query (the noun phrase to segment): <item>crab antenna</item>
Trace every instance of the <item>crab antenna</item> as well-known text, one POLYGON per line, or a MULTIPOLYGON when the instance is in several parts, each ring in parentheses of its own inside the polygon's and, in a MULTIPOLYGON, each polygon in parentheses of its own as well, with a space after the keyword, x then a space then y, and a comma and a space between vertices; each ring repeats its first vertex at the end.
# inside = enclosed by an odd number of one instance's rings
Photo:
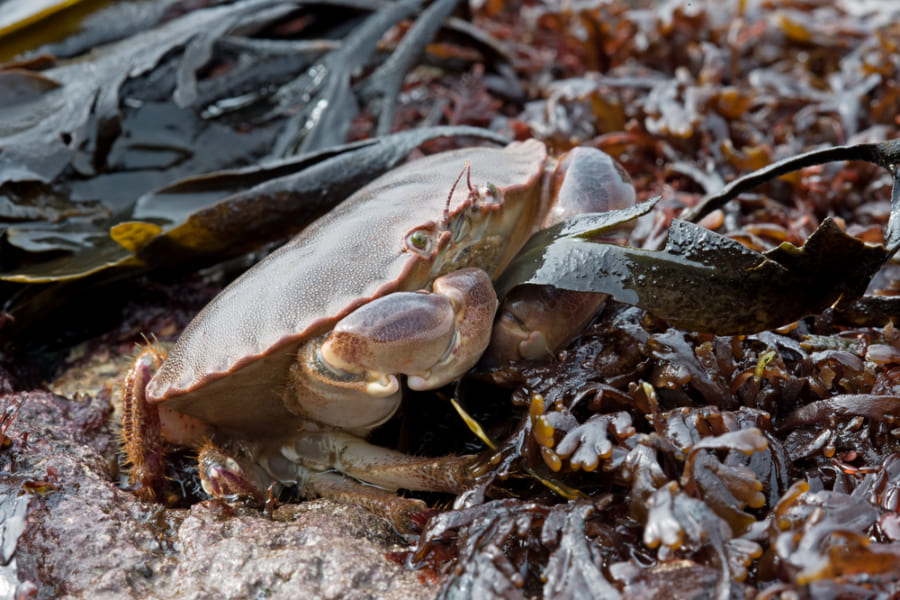
MULTIPOLYGON (((448 195, 448 196, 443 214, 441 225, 446 228, 449 223, 449 209, 451 200, 456 187, 462 178, 463 174, 469 173, 469 175, 466 179, 470 181, 470 162, 467 160, 460 174, 454 182, 448 195)), ((471 189, 471 183, 469 183, 469 189, 471 189)))

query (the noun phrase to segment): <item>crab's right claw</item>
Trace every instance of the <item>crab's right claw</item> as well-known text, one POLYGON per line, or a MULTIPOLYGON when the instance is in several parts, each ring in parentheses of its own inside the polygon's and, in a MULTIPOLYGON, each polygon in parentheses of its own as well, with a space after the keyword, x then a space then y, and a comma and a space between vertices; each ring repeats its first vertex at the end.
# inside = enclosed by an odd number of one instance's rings
POLYGON ((321 349, 322 358, 330 365, 344 371, 369 373, 372 379, 395 373, 407 374, 410 388, 419 390, 436 389, 458 378, 475 365, 490 341, 491 329, 498 302, 489 276, 482 269, 466 268, 455 271, 436 279, 433 285, 434 293, 400 293, 390 294, 365 305, 339 322, 321 349))

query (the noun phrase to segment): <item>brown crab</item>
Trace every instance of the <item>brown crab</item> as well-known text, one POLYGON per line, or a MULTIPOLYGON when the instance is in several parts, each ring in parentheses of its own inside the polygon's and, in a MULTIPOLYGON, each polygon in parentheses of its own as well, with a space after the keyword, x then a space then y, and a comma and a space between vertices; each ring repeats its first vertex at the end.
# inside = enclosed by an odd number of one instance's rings
MULTIPOLYGON (((489 343, 497 302, 491 282, 535 230, 572 213, 620 208, 634 203, 634 191, 625 172, 601 151, 578 147, 559 162, 549 160, 543 143, 531 139, 501 148, 471 148, 442 153, 403 165, 367 185, 223 290, 188 326, 166 358, 152 348, 140 354, 126 380, 123 434, 134 490, 147 500, 156 497, 163 484, 166 451, 173 445, 199 447, 202 486, 212 497, 262 499, 262 491, 273 483, 296 485, 307 495, 349 499, 390 517, 399 527, 409 527, 409 517, 426 509, 423 501, 396 497, 396 489, 459 493, 470 480, 471 457, 419 458, 366 443, 366 434, 393 416, 400 402, 402 374, 411 389, 436 389, 458 378, 477 362, 489 343)), ((507 340, 492 352, 501 358, 523 346, 532 358, 537 334, 540 348, 560 344, 586 317, 566 315, 567 332, 536 334, 526 327, 531 315, 519 312, 515 300, 499 322, 507 340)), ((602 297, 596 296, 580 312, 593 313, 602 297)))

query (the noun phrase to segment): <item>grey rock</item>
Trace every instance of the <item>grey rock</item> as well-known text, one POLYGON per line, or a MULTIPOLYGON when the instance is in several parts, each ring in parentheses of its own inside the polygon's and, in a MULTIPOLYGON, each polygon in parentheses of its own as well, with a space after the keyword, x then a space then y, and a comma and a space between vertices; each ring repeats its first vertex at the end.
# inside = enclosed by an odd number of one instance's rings
POLYGON ((20 406, 6 433, 12 445, 0 451, 0 502, 20 504, 30 498, 24 529, 13 527, 15 551, 6 568, 16 565, 19 595, 40 598, 346 598, 351 599, 434 598, 439 588, 388 556, 409 549, 385 521, 360 508, 324 500, 279 506, 270 517, 259 511, 208 501, 177 509, 143 502, 118 486, 117 440, 110 426, 111 404, 101 395, 73 401, 41 390, 3 396, 0 410, 20 406))

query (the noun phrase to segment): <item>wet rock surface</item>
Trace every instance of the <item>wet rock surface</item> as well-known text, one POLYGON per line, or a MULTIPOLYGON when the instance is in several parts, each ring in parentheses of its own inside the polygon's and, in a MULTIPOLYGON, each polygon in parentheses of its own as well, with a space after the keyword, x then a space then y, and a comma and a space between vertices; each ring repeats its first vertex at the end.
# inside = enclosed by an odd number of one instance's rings
POLYGON ((6 430, 10 444, 3 450, 0 477, 0 504, 6 513, 2 548, 14 548, 13 560, 0 576, 0 589, 10 592, 17 586, 20 597, 53 598, 431 598, 438 589, 386 557, 389 552, 403 549, 403 542, 384 521, 357 507, 324 501, 279 506, 270 518, 258 511, 243 510, 212 502, 201 502, 188 509, 172 509, 142 502, 117 486, 116 437, 109 427, 112 404, 101 396, 72 401, 41 390, 4 396, 5 407, 19 410, 6 430))

